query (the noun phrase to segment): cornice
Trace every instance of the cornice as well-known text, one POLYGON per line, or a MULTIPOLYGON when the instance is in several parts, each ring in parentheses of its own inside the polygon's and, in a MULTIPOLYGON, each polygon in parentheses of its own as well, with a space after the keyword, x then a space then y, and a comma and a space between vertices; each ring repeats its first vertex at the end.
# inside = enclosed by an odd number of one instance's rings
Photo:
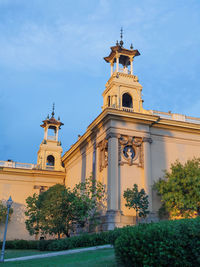
POLYGON ((141 113, 132 112, 134 113, 132 113, 110 108, 105 108, 99 115, 88 127, 84 135, 80 137, 74 145, 63 155, 62 160, 63 161, 65 161, 71 154, 75 152, 84 141, 90 138, 90 137, 93 133, 95 131, 102 126, 107 122, 112 119, 116 120, 123 119, 123 121, 139 122, 145 124, 150 125, 158 120, 158 116, 141 113))
POLYGON ((4 167, 2 168, 0 168, 0 175, 3 174, 12 175, 27 176, 38 177, 38 176, 42 177, 46 177, 61 178, 66 176, 65 172, 57 171, 44 170, 30 169, 11 168, 4 167))
POLYGON ((120 120, 124 122, 128 122, 141 123, 145 125, 145 124, 150 126, 149 127, 161 128, 165 129, 183 131, 185 132, 196 133, 200 134, 200 124, 196 124, 187 122, 171 120, 160 118, 160 116, 156 115, 142 113, 130 112, 126 112, 121 110, 110 108, 105 108, 99 115, 88 127, 84 135, 63 155, 62 160, 64 161, 78 149, 81 143, 88 139, 89 141, 90 136, 106 123, 110 120, 120 120))
POLYGON ((200 124, 197 124, 188 122, 173 120, 166 119, 160 118, 161 119, 157 123, 152 126, 156 128, 168 129, 182 131, 187 132, 200 134, 200 124))

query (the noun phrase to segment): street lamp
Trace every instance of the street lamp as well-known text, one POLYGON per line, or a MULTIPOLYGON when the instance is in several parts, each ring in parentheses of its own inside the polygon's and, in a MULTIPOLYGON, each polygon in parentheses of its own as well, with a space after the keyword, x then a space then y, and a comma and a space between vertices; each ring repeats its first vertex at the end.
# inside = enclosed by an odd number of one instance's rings
POLYGON ((0 262, 4 262, 5 245, 6 239, 7 228, 9 215, 9 211, 13 202, 11 196, 10 196, 6 203, 7 205, 7 213, 5 226, 4 235, 2 248, 0 262))

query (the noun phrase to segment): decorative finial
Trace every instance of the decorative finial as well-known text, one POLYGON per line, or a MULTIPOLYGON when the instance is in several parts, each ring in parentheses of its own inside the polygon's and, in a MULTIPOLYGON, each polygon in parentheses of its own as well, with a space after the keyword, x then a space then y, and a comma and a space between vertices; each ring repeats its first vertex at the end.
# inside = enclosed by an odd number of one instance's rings
POLYGON ((119 46, 119 43, 117 39, 116 44, 116 46, 119 46))
POLYGON ((60 116, 58 116, 58 121, 60 121, 60 116))
POLYGON ((49 113, 47 116, 47 119, 49 119, 49 113))
POLYGON ((133 50, 133 44, 131 43, 130 49, 133 50))
POLYGON ((123 37, 123 28, 121 26, 120 34, 120 38, 121 38, 120 42, 120 46, 123 47, 123 39, 122 41, 123 37))
POLYGON ((53 103, 52 113, 52 117, 54 117, 55 113, 54 114, 55 108, 55 103, 53 103))

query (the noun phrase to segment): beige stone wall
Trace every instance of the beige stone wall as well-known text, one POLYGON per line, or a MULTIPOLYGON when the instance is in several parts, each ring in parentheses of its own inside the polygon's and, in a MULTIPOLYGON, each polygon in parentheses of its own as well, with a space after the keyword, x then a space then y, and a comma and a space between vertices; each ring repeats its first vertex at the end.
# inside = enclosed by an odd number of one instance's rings
MULTIPOLYGON (((25 224, 25 216, 24 214, 26 201, 25 201, 27 197, 31 196, 35 193, 39 193, 40 187, 43 186, 47 188, 57 183, 63 183, 65 177, 65 173, 49 171, 25 170, 21 169, 4 168, 0 170, 0 199, 5 201, 11 196, 13 200, 13 213, 10 221, 8 225, 7 240, 22 239, 34 239, 34 237, 31 237, 26 229, 25 224)), ((1 223, 0 228, 0 240, 4 239, 3 238, 4 229, 5 225, 1 223)))
POLYGON ((143 170, 140 168, 134 165, 133 166, 123 165, 125 166, 120 166, 120 170, 121 184, 120 189, 121 187, 120 194, 121 210, 122 210, 124 215, 127 216, 131 216, 135 215, 135 211, 126 207, 125 206, 125 200, 123 196, 124 191, 128 188, 132 188, 134 184, 138 184, 139 188, 144 188, 143 170))
MULTIPOLYGON (((153 182, 158 180, 158 179, 163 177, 164 173, 163 170, 170 170, 171 164, 178 160, 183 163, 190 159, 194 157, 200 157, 200 135, 195 133, 189 133, 181 131, 173 130, 167 131, 162 129, 158 129, 154 128, 151 132, 152 132, 151 136, 153 141, 151 145, 151 151, 152 173, 152 178, 153 182)), ((156 195, 153 204, 154 211, 159 208, 159 203, 158 201, 159 199, 156 195)))
MULTIPOLYGON (((160 199, 152 190, 153 183, 163 176, 163 170, 171 168, 169 166, 177 159, 184 163, 187 159, 200 156, 200 131, 194 129, 190 126, 185 124, 177 125, 170 125, 171 121, 167 121, 168 125, 161 124, 162 121, 155 125, 150 121, 158 119, 151 116, 147 117, 142 121, 141 119, 132 118, 133 114, 127 114, 123 117, 120 112, 120 116, 112 117, 104 122, 99 123, 96 133, 96 143, 98 144, 103 140, 107 138, 108 142, 113 148, 107 152, 115 159, 110 161, 110 171, 107 165, 100 170, 100 149, 97 145, 96 160, 96 178, 106 185, 108 190, 108 208, 121 210, 124 216, 135 216, 134 210, 125 207, 125 201, 123 197, 124 190, 128 188, 132 188, 135 183, 139 185, 139 189, 144 188, 149 195, 151 204, 150 208, 153 212, 157 211, 160 205, 160 199), (142 149, 143 167, 136 164, 130 165, 128 163, 122 164, 118 164, 119 151, 118 148, 118 141, 120 136, 138 137, 144 140, 142 144, 142 149)), ((77 145, 77 149, 71 152, 69 159, 66 156, 65 163, 67 171, 67 176, 69 181, 75 179, 77 182, 81 180, 81 173, 82 159, 80 151, 76 152, 81 146, 81 150, 85 150, 85 156, 86 168, 85 173, 89 174, 92 170, 93 150, 92 142, 85 142, 84 138, 77 145), (71 179, 75 176, 76 178, 71 179)), ((72 187, 75 184, 71 182, 72 187)))

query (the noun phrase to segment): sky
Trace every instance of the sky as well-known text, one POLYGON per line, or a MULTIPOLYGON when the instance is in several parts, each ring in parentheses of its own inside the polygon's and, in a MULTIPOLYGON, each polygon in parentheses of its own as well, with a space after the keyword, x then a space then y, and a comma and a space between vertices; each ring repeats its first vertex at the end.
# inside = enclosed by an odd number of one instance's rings
POLYGON ((110 66, 102 59, 110 54, 110 47, 115 45, 116 41, 120 39, 120 27, 124 28, 124 47, 129 48, 132 42, 135 49, 138 49, 141 55, 134 60, 134 74, 138 76, 143 88, 144 109, 150 109, 184 114, 200 118, 200 0, 170 0, 166 1, 154 0, 73 0, 0 0, 0 112, 1 116, 0 133, 0 160, 6 160, 11 159, 18 162, 36 163, 39 146, 42 141, 44 133, 40 126, 42 122, 52 110, 52 105, 55 101, 55 117, 59 116, 64 124, 58 135, 62 143, 64 153, 77 141, 78 134, 82 135, 90 123, 100 114, 103 102, 102 93, 110 76, 110 66))

